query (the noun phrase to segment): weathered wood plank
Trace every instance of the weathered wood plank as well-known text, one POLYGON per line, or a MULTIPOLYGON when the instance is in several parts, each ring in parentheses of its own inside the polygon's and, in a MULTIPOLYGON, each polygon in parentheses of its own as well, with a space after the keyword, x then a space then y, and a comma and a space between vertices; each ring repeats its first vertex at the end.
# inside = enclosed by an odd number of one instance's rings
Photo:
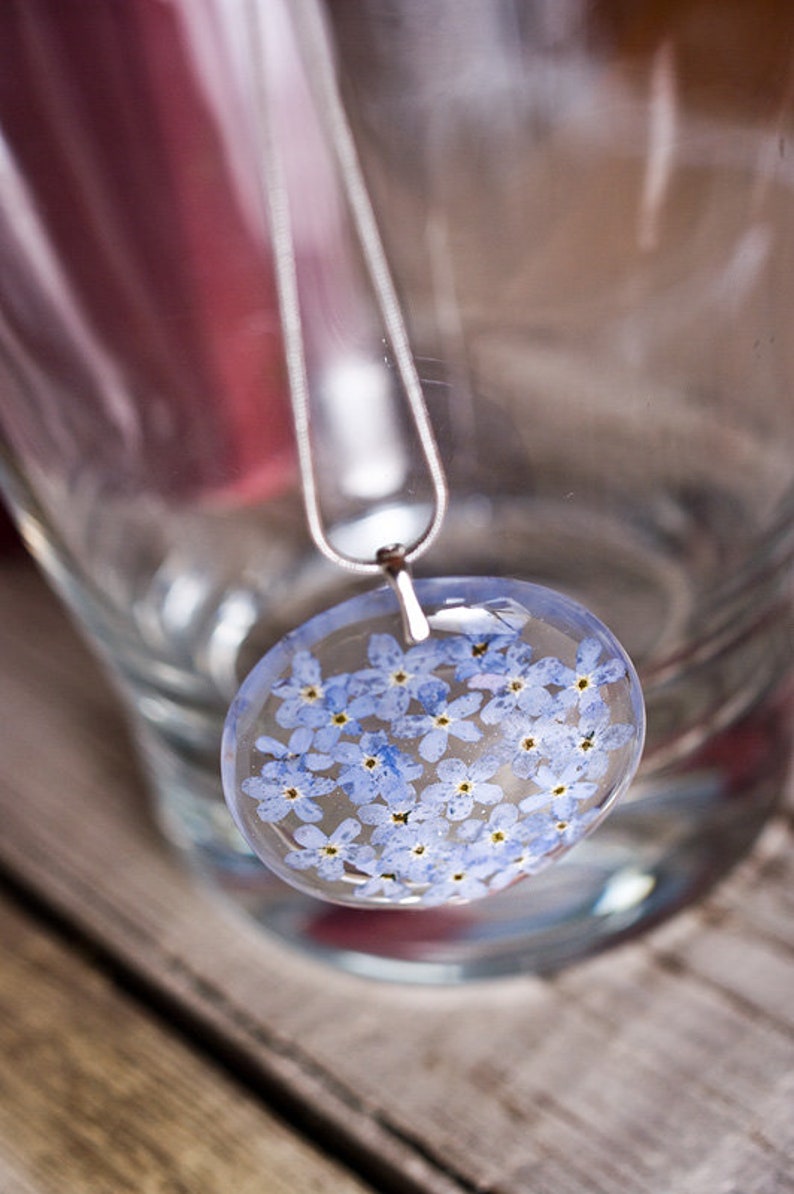
POLYGON ((527 978, 466 989, 427 990, 381 986, 331 972, 292 954, 192 883, 161 846, 147 821, 141 787, 106 689, 38 581, 22 566, 0 580, 0 738, 1 861, 9 871, 231 1049, 238 1049, 263 1079, 309 1106, 318 1122, 422 1190, 448 1193, 472 1188, 504 1193, 707 1194, 720 1190, 762 1194, 794 1188, 794 1119, 792 1112, 794 925, 779 911, 790 907, 790 829, 781 817, 753 854, 708 901, 642 940, 548 980, 527 978), (35 641, 24 640, 25 625, 40 629, 35 641))
POLYGON ((69 950, 19 910, 0 899, 0 1055, 0 1188, 6 1194, 189 1194, 316 1194, 333 1189, 345 1194, 365 1194, 366 1187, 267 1114, 253 1098, 158 1025, 73 950, 69 950))

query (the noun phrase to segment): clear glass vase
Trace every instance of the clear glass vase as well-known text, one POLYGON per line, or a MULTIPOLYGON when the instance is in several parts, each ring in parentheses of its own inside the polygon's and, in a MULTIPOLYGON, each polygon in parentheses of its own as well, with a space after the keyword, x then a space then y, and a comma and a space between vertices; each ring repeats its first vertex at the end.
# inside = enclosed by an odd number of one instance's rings
POLYGON ((74 5, 30 0, 0 9, 0 148, 0 414, 3 486, 29 545, 113 675, 148 769, 158 823, 197 871, 275 934, 329 962, 376 977, 440 982, 554 968, 637 931, 700 895, 749 848, 779 797, 791 752, 794 223, 790 45, 794 15, 787 5, 437 0, 252 1, 140 0, 74 5), (266 207, 263 101, 279 140, 292 212, 307 355, 322 434, 321 478, 335 537, 347 547, 402 538, 424 513, 425 492, 365 273, 327 103, 330 86, 356 147, 450 482, 452 503, 442 536, 418 574, 512 576, 557 588, 595 611, 623 641, 641 673, 649 717, 646 758, 632 790, 596 834, 550 871, 473 905, 424 911, 367 911, 322 904, 271 877, 239 839, 221 798, 217 756, 224 715, 237 686, 264 650, 294 625, 363 586, 318 557, 305 526, 294 453, 266 207))

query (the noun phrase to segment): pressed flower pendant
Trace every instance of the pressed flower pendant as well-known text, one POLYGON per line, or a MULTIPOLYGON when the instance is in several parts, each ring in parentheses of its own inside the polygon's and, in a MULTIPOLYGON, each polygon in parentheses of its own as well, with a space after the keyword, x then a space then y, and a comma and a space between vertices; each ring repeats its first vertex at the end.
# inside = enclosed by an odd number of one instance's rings
POLYGON ((240 831, 269 868, 295 887, 331 901, 361 906, 421 907, 474 900, 537 872, 558 858, 596 827, 636 772, 644 739, 644 705, 635 671, 616 639, 591 613, 557 593, 521 581, 479 577, 417 581, 414 588, 432 630, 428 640, 405 648, 398 605, 390 588, 382 588, 340 604, 298 627, 264 656, 243 685, 228 715, 223 750, 223 779, 228 802, 240 831))
MULTIPOLYGON (((327 455, 322 488, 315 467, 315 436, 325 424, 313 417, 341 360, 349 377, 363 349, 359 343, 314 345, 311 377, 305 350, 301 282, 278 129, 264 106, 265 184, 302 490, 309 532, 320 553, 340 567, 361 575, 386 577, 390 584, 331 608, 300 626, 269 651, 247 678, 227 715, 221 768, 227 802, 245 839, 273 872, 311 895, 354 906, 425 907, 476 900, 539 871, 594 829, 629 783, 638 765, 645 733, 641 690, 631 663, 612 635, 594 616, 560 594, 517 580, 476 577, 412 582, 409 566, 432 546, 442 527, 450 494, 395 287, 329 57, 320 38, 313 65, 328 116, 329 135, 379 328, 376 393, 406 403, 401 415, 412 426, 415 464, 424 463, 433 500, 424 531, 408 546, 387 546, 361 558, 343 553, 326 532, 320 495, 334 475, 327 455)), ((412 501, 411 493, 380 493, 381 515, 412 501)), ((364 356, 356 408, 365 411, 360 384, 372 385, 373 360, 364 356)), ((372 436, 362 441, 362 455, 371 454, 372 436)), ((340 490, 348 492, 339 462, 340 490)), ((263 31, 252 28, 253 45, 263 31)))

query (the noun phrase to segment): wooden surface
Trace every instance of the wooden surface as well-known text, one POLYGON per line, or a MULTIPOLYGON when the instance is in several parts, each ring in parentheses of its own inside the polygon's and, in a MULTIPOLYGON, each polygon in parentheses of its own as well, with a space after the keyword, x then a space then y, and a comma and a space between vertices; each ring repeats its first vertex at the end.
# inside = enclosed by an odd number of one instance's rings
POLYGON ((0 567, 0 870, 12 903, 0 904, 0 1037, 5 1063, 0 1091, 1 1194, 100 1191, 360 1190, 365 1188, 447 1194, 478 1190, 506 1194, 783 1194, 794 1187, 794 866, 789 812, 772 822, 752 854, 708 900, 640 940, 547 980, 530 977, 458 989, 425 989, 380 985, 327 970, 286 950, 195 884, 162 846, 148 819, 144 791, 109 689, 29 564, 22 560, 0 567))
POLYGON ((216 1191, 220 1194, 286 1194, 333 1189, 341 1194, 365 1194, 366 1188, 269 1115, 252 1096, 141 1010, 76 950, 64 946, 23 913, 0 898, 0 934, 4 958, 0 974, 0 1047, 4 1061, 0 1083, 0 1189, 6 1194, 91 1190, 95 1194, 154 1194, 161 1191, 216 1191))

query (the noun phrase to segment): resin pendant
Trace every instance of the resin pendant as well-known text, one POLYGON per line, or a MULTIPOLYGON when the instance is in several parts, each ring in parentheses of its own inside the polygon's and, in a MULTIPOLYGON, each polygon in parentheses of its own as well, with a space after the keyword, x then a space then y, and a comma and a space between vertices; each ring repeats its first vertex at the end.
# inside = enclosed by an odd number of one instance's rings
POLYGON ((560 857, 595 828, 631 780, 638 765, 644 738, 644 709, 639 683, 630 661, 611 633, 589 612, 555 592, 525 582, 480 577, 416 581, 416 591, 432 629, 429 640, 404 649, 397 602, 388 587, 353 598, 307 621, 269 651, 246 679, 228 714, 223 747, 223 787, 236 823, 255 853, 280 877, 301 890, 330 901, 358 906, 423 907, 474 900, 533 874, 560 857))

